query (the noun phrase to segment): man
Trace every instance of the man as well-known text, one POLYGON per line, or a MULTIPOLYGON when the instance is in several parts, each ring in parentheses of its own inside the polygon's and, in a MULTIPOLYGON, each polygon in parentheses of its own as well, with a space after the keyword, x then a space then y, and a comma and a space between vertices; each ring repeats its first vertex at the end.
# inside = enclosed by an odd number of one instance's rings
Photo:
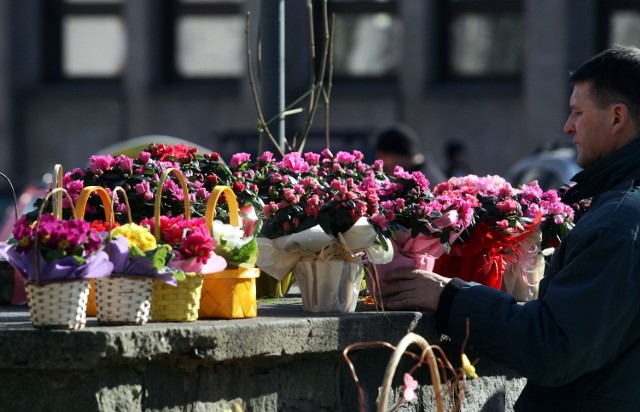
POLYGON ((427 272, 407 269, 390 274, 395 281, 383 291, 385 307, 389 309, 435 309, 438 328, 460 343, 464 338, 466 319, 470 325, 469 341, 488 354, 526 377, 527 384, 515 406, 516 411, 640 411, 640 388, 638 373, 640 366, 640 138, 640 49, 618 47, 599 53, 584 64, 568 78, 573 87, 570 103, 571 111, 563 131, 572 136, 578 152, 577 164, 584 169, 572 178, 577 184, 562 198, 567 204, 592 197, 591 206, 556 251, 541 283, 538 299, 519 306, 511 296, 500 291, 427 272))

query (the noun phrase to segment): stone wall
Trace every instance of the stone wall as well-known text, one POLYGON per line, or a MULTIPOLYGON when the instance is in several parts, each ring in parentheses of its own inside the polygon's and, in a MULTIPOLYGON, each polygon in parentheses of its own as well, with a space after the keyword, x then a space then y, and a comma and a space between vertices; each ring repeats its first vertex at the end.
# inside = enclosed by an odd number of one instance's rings
MULTIPOLYGON (((454 363, 459 349, 447 342, 440 342, 435 334, 432 313, 394 312, 378 313, 367 307, 360 307, 352 314, 304 314, 300 302, 261 303, 257 318, 236 320, 201 320, 191 323, 151 323, 141 326, 106 327, 97 325, 93 317, 82 331, 39 330, 32 327, 26 307, 0 307, 0 409, 15 411, 235 411, 358 411, 358 392, 342 352, 345 347, 355 342, 385 341, 395 345, 409 330, 422 335, 430 342, 442 344, 454 363)), ((463 411, 510 411, 525 381, 477 354, 467 351, 472 359, 479 359, 478 368, 480 379, 467 382, 463 411)), ((353 350, 350 355, 363 388, 366 410, 375 410, 375 401, 391 351, 385 347, 353 350)), ((431 386, 423 385, 419 402, 406 404, 402 411, 434 410, 431 386)), ((423 384, 428 381, 427 368, 421 368, 415 376, 423 384)), ((410 367, 402 363, 400 371, 410 367)))

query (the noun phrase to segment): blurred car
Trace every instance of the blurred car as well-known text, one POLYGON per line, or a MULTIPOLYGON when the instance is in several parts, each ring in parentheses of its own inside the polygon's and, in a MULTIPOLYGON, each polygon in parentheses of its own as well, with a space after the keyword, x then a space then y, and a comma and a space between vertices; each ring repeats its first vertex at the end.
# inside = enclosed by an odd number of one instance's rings
POLYGON ((506 178, 511 184, 515 186, 537 180, 540 186, 543 190, 556 189, 565 184, 569 184, 573 176, 582 169, 576 164, 577 151, 571 141, 566 135, 561 138, 550 139, 544 142, 530 155, 523 158, 518 161, 511 167, 507 173, 506 178))

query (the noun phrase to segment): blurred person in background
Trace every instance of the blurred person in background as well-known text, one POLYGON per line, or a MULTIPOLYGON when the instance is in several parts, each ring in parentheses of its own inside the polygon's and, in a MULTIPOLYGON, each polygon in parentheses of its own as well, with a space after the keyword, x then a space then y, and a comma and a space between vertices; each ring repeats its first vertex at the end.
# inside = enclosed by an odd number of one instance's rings
POLYGON ((419 137, 415 130, 403 123, 398 123, 385 128, 376 133, 375 144, 375 153, 376 159, 382 160, 385 173, 392 175, 395 166, 401 166, 407 171, 421 171, 429 181, 432 187, 446 180, 446 177, 439 167, 421 151, 419 137))
POLYGON ((449 140, 445 146, 445 154, 447 163, 445 170, 445 174, 447 178, 454 177, 459 177, 468 175, 472 173, 471 170, 468 159, 467 147, 462 141, 454 140, 449 140))

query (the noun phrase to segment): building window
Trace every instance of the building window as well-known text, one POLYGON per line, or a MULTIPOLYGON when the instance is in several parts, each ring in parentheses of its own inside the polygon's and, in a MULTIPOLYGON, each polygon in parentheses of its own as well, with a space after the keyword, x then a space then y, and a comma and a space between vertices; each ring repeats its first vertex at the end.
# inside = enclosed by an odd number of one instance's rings
POLYGON ((123 14, 123 0, 48 0, 43 2, 44 22, 44 76, 46 81, 53 82, 81 80, 115 80, 121 78, 126 66, 127 32, 123 14))
POLYGON ((599 41, 601 49, 609 48, 615 45, 620 45, 640 47, 640 1, 607 0, 599 2, 600 11, 597 15, 601 16, 599 41))
POLYGON ((512 82, 520 79, 523 67, 524 26, 522 0, 440 0, 440 21, 439 80, 443 82, 485 82, 489 81, 512 82))
POLYGON ((166 81, 171 82, 183 82, 209 80, 239 79, 244 75, 246 66, 245 21, 241 0, 165 0, 164 12, 166 28, 165 43, 165 59, 166 81))
MULTIPOLYGON (((403 39, 403 26, 399 14, 398 2, 394 0, 329 0, 327 6, 329 17, 335 15, 333 63, 333 75, 335 81, 374 81, 387 80, 394 81, 398 77, 400 65, 402 61, 403 39)), ((322 2, 316 0, 314 7, 316 18, 315 28, 317 33, 316 38, 321 34, 323 29, 322 14, 322 2)))

